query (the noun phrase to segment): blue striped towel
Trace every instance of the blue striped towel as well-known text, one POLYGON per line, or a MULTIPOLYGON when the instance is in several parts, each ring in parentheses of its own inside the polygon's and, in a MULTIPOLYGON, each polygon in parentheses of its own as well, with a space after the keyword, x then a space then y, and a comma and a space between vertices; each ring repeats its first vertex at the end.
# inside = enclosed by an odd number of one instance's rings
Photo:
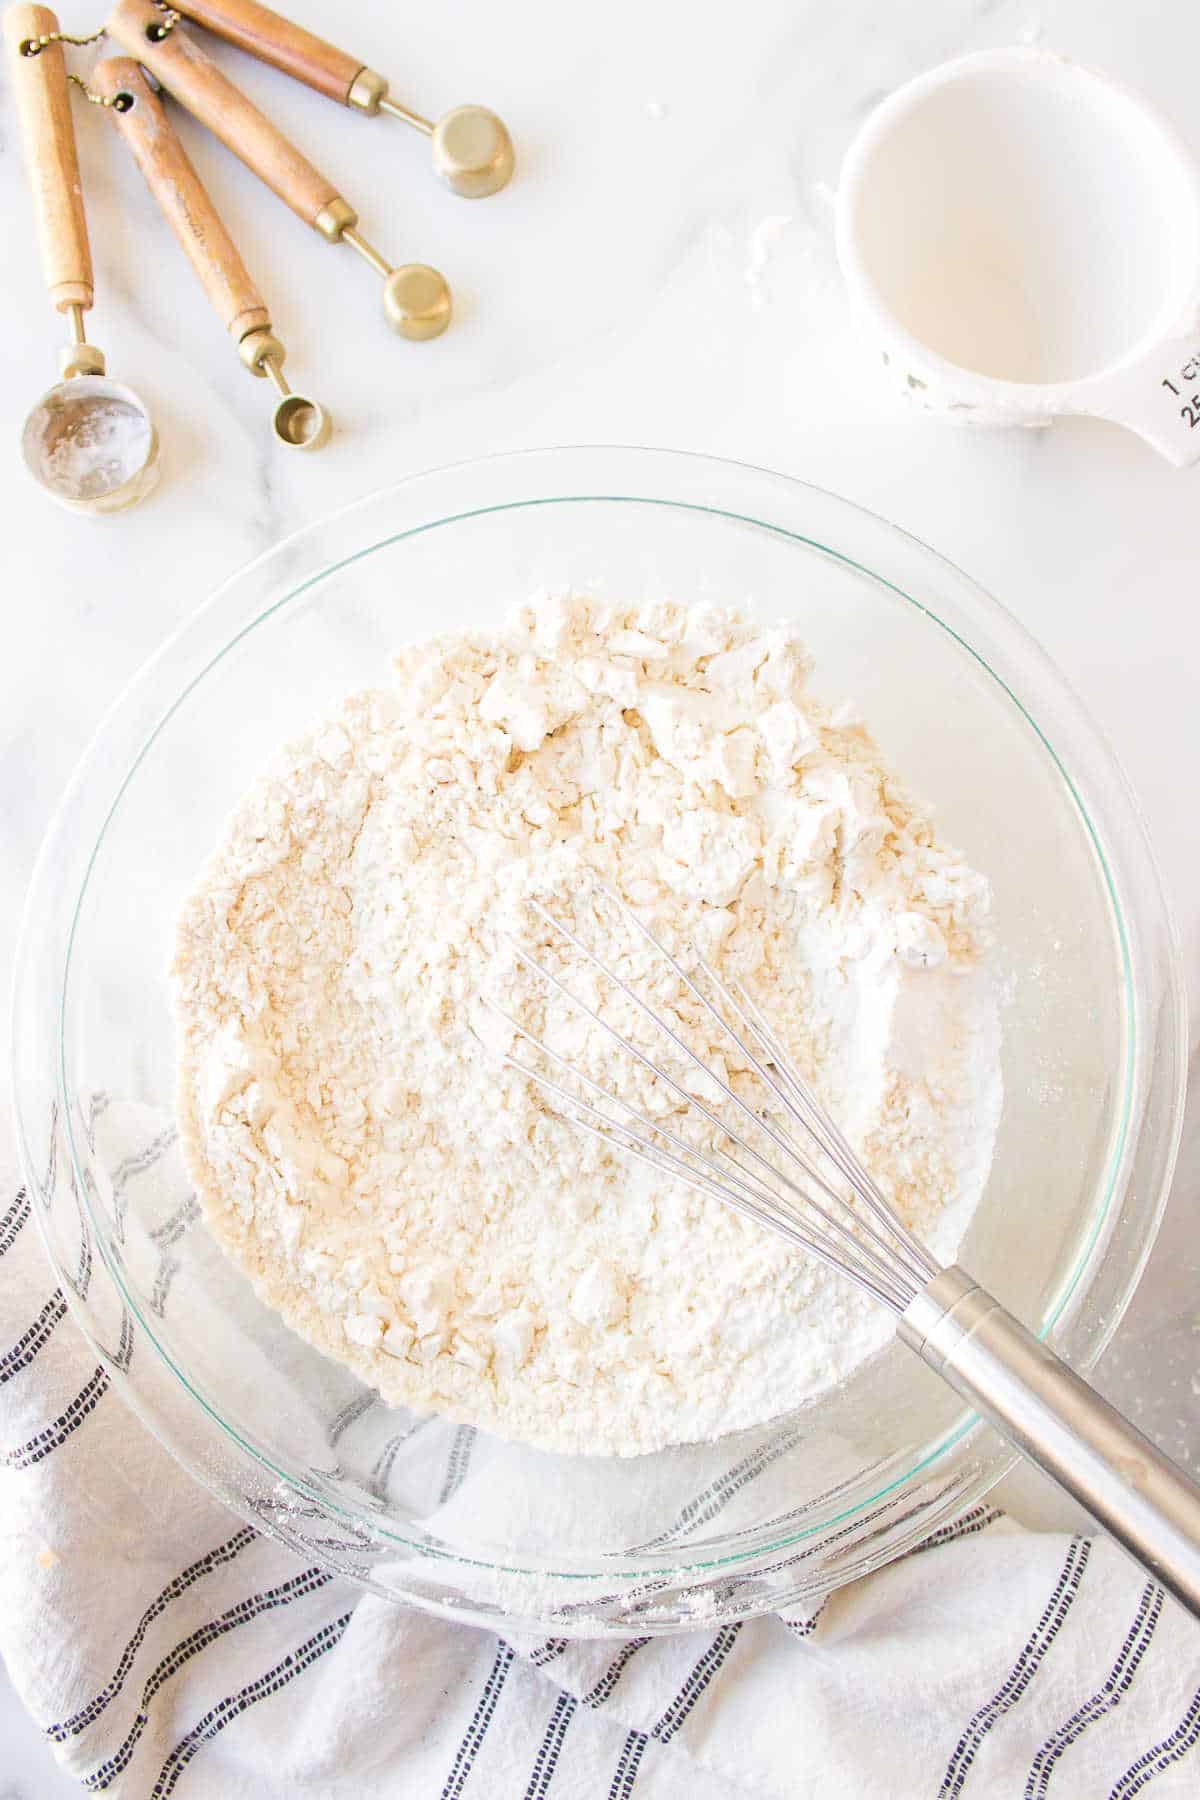
MULTIPOLYGON (((134 1800, 460 1800, 736 1800, 905 1800, 909 1796, 998 1800, 1129 1800, 1151 1787, 1154 1800, 1200 1795, 1200 1629, 1105 1541, 1026 1533, 983 1505, 904 1560, 835 1593, 814 1617, 771 1618, 658 1640, 506 1639, 384 1602, 242 1523, 184 1473, 127 1410, 68 1315, 14 1176, 0 1191, 0 1648, 18 1689, 63 1763, 88 1789, 134 1800)), ((452 1435, 442 1491, 455 1487, 465 1447, 452 1435)))

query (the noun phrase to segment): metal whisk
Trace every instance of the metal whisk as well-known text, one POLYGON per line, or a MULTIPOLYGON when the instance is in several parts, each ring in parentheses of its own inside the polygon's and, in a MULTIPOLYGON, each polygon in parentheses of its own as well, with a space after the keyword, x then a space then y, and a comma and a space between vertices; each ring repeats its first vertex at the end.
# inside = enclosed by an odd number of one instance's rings
POLYGON ((741 986, 725 981, 700 957, 690 973, 615 893, 599 886, 596 892, 637 932, 734 1051, 759 1103, 753 1104, 689 1045, 682 1033, 571 929, 534 901, 530 911, 646 1019, 663 1042, 704 1077, 725 1116, 684 1085, 515 939, 509 944, 517 959, 682 1103, 692 1124, 702 1122, 703 1143, 646 1115, 494 1005, 490 1006, 563 1080, 511 1053, 505 1061, 537 1084, 564 1118, 618 1150, 718 1200, 838 1270, 894 1313, 899 1336, 1018 1449, 1082 1504, 1136 1560, 1200 1618, 1200 1488, 960 1267, 942 1268, 903 1223, 804 1081, 792 1070, 760 1009, 741 986))

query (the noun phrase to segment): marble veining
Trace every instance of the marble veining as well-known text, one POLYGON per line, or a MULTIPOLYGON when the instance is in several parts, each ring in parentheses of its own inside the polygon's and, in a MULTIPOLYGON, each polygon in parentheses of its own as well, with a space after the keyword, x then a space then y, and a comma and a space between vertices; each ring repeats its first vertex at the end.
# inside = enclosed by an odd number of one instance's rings
MULTIPOLYGON (((20 154, 8 129, 0 153, 0 204, 7 226, 0 483, 5 573, 0 696, 0 959, 7 969, 25 882, 53 804, 103 710, 163 637, 237 567, 301 524, 421 467, 533 444, 589 441, 664 444, 744 458, 819 483, 882 513, 964 565, 1038 636, 1108 732, 1142 798, 1181 926, 1193 999, 1200 999, 1200 833, 1195 829, 1197 473, 1175 472, 1129 434, 1077 420, 1041 432, 956 430, 905 405, 849 321, 832 252, 830 203, 844 146, 871 104, 897 84, 945 58, 998 44, 1038 41, 1108 69, 1144 90, 1200 152, 1194 71, 1200 64, 1200 10, 1180 0, 1146 13, 1106 0, 929 0, 920 8, 766 0, 719 24, 675 3, 577 8, 523 0, 492 10, 458 0, 403 21, 383 7, 349 12, 333 0, 291 0, 301 16, 389 75, 397 95, 432 113, 469 98, 495 106, 517 141, 518 175, 506 193, 479 203, 456 200, 432 179, 423 142, 397 125, 361 120, 220 45, 213 52, 359 206, 366 232, 394 259, 435 262, 455 289, 456 320, 442 341, 413 346, 388 335, 366 267, 311 234, 226 153, 185 120, 181 131, 273 309, 295 382, 332 408, 337 436, 320 455, 293 458, 271 446, 265 392, 247 378, 101 109, 75 106, 98 281, 91 334, 153 410, 165 446, 162 486, 140 512, 99 522, 62 514, 27 484, 17 452, 19 420, 54 375, 59 329, 40 288, 20 154)), ((1200 1143, 1193 1128, 1163 1238, 1126 1326, 1104 1365, 1104 1381, 1177 1456, 1199 1454, 1195 1294, 1200 1255, 1183 1222, 1182 1193, 1200 1172, 1200 1143)), ((0 1686, 0 1800, 47 1800, 70 1791, 8 1688, 0 1686)), ((1008 1499, 1031 1520, 1062 1519, 1033 1481, 1020 1481, 1008 1499)), ((88 30, 103 9, 95 0, 62 0, 64 28, 88 30)))

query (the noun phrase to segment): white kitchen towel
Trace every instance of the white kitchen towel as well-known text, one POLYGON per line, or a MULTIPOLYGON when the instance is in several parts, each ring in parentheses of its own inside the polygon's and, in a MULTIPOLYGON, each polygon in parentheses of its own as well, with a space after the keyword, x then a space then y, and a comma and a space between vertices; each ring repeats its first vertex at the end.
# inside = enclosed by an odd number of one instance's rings
POLYGON ((0 1650, 25 1701, 63 1762, 90 1789, 133 1800, 543 1800, 903 1799, 986 1795, 989 1800, 1128 1800, 1152 1785, 1154 1800, 1200 1794, 1200 1629, 1105 1541, 1026 1534, 983 1505, 917 1553, 831 1596, 815 1619, 765 1619, 662 1640, 512 1642, 375 1599, 246 1526, 184 1474, 127 1409, 71 1320, 39 1241, 30 1202, 14 1185, 0 1191, 0 1650))

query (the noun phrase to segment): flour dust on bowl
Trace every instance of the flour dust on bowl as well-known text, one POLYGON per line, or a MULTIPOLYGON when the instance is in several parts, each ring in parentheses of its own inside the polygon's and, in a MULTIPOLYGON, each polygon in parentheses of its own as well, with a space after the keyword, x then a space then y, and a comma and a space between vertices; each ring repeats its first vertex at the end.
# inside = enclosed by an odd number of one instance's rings
POLYGON ((927 548, 843 501, 759 470, 667 452, 574 449, 495 459, 420 476, 296 536, 238 576, 159 654, 108 719, 67 796, 34 876, 15 996, 15 1080, 26 1173, 73 1308, 127 1400, 191 1472, 258 1525, 379 1592, 479 1622, 509 1620, 583 1633, 657 1632, 799 1604, 892 1557, 971 1505, 1012 1458, 904 1348, 887 1342, 839 1382, 778 1416, 717 1438, 622 1458, 533 1449, 450 1417, 410 1412, 290 1331, 216 1246, 194 1198, 174 1125, 178 1064, 170 967, 177 916, 254 773, 355 691, 376 686, 396 647, 443 632, 497 633, 508 611, 545 588, 630 607, 666 602, 738 608, 757 621, 789 620, 812 654, 818 699, 856 701, 887 766, 930 807, 940 835, 989 880, 1003 1023, 1003 1100, 989 1176, 959 1258, 1075 1367, 1088 1368, 1115 1327, 1151 1244, 1175 1153, 1183 1062, 1177 957, 1151 854, 1119 771, 1055 672, 999 606, 927 548))

